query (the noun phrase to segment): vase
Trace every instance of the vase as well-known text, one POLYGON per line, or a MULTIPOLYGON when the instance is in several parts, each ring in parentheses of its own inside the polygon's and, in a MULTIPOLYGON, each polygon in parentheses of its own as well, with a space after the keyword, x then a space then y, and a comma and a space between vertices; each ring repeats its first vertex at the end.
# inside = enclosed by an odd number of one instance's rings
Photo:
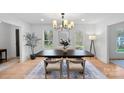
POLYGON ((30 57, 33 61, 36 57, 35 54, 31 54, 30 57))

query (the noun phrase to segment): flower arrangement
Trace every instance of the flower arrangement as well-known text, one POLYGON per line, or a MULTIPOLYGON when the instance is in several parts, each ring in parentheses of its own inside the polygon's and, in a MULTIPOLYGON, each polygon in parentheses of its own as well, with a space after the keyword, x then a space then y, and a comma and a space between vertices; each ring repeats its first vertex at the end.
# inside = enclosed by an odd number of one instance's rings
POLYGON ((60 44, 64 46, 63 47, 65 50, 70 44, 70 40, 65 40, 61 39, 60 44))

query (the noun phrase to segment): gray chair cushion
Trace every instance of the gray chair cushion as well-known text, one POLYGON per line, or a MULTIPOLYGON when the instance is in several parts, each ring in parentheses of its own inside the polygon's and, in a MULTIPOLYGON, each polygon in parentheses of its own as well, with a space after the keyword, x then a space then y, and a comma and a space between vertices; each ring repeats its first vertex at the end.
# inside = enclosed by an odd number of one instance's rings
POLYGON ((61 70, 60 63, 49 63, 46 68, 48 72, 49 71, 55 71, 53 70, 57 71, 58 70, 59 72, 60 68, 61 70))
POLYGON ((83 69, 83 65, 82 67, 81 63, 71 63, 70 61, 69 66, 69 71, 82 71, 83 69))
POLYGON ((83 69, 83 65, 82 67, 81 62, 84 60, 80 59, 70 58, 66 60, 69 62, 69 70, 72 71, 82 71, 83 69))

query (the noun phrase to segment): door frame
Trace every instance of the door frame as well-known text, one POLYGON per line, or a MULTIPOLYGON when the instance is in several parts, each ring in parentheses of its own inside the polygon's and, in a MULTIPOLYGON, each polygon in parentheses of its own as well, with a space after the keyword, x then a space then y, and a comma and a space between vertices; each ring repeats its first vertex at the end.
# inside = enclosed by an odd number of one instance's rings
MULTIPOLYGON (((16 48, 16 29, 19 29, 19 60, 21 57, 21 27, 17 26, 16 25, 14 29, 15 35, 15 46, 16 48)), ((16 54, 15 52, 15 55, 17 58, 16 54)), ((17 49, 15 49, 15 50, 16 50, 17 49)))

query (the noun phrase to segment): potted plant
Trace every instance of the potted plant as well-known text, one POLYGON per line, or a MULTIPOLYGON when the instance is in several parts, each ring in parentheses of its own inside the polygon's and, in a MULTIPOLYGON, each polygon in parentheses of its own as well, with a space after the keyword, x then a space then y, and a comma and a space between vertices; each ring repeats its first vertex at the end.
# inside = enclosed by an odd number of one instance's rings
POLYGON ((31 49, 31 53, 30 57, 31 59, 35 59, 36 56, 35 55, 34 50, 37 45, 38 41, 42 39, 40 39, 34 34, 36 33, 26 33, 24 36, 24 37, 26 41, 26 46, 29 46, 31 49))

